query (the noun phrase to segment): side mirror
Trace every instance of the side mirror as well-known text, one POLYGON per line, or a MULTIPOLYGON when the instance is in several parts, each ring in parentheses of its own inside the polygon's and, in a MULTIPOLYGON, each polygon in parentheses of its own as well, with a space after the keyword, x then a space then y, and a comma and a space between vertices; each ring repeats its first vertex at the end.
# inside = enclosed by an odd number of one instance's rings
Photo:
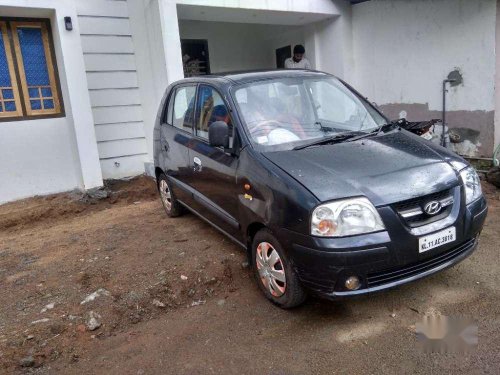
POLYGON ((229 148, 229 132, 228 125, 223 121, 216 121, 209 125, 208 134, 209 142, 210 146, 215 147, 220 147, 229 148))

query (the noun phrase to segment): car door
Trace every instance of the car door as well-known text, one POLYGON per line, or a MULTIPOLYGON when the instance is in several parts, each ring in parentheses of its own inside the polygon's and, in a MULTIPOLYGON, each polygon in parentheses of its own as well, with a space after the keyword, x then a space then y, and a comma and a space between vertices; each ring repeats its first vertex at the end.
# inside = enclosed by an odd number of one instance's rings
POLYGON ((210 85, 200 84, 198 88, 195 124, 195 131, 193 139, 189 146, 189 160, 191 164, 191 171, 188 180, 189 185, 193 188, 195 209, 213 224, 239 240, 240 235, 238 218, 238 199, 236 181, 236 173, 238 162, 237 156, 227 152, 223 148, 210 146, 208 139, 208 130, 211 124, 216 121, 225 121, 230 130, 231 142, 234 142, 234 131, 228 106, 218 91, 210 85))
POLYGON ((188 147, 193 138, 193 128, 195 116, 196 104, 196 95, 197 85, 192 84, 190 85, 181 85, 174 88, 169 98, 162 122, 160 139, 161 155, 163 168, 171 184, 174 193, 179 200, 187 204, 192 203, 193 198, 191 190, 187 188, 186 182, 191 172, 188 147))

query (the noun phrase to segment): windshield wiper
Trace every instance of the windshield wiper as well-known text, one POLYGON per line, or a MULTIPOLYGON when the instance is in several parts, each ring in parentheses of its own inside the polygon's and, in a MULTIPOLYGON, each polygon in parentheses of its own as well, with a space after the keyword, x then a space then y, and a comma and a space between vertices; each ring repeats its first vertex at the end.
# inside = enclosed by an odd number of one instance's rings
POLYGON ((392 121, 388 123, 382 125, 370 132, 353 137, 348 140, 350 142, 356 141, 360 139, 366 138, 371 136, 378 135, 384 131, 391 128, 400 126, 400 120, 395 120, 397 121, 392 121))
POLYGON ((317 121, 313 124, 315 125, 319 125, 321 131, 323 131, 325 133, 334 131, 334 128, 328 126, 324 126, 320 121, 317 121))
POLYGON ((356 131, 357 132, 348 132, 327 137, 324 137, 318 140, 308 143, 304 145, 300 145, 293 148, 293 150, 299 150, 313 146, 324 144, 342 142, 357 136, 360 133, 356 131))
POLYGON ((407 120, 404 119, 398 119, 400 120, 395 120, 391 121, 388 123, 383 124, 378 128, 376 130, 377 133, 379 133, 387 129, 389 129, 399 127, 407 120))
MULTIPOLYGON (((379 134, 387 129, 390 129, 394 127, 400 127, 401 123, 401 120, 396 120, 385 124, 383 124, 374 130, 370 132, 365 133, 365 132, 356 131, 343 133, 319 139, 307 144, 294 147, 293 150, 299 150, 313 146, 324 144, 332 143, 336 143, 348 141, 350 142, 354 141, 379 134)), ((327 127, 323 127, 327 129, 332 129, 327 127)))

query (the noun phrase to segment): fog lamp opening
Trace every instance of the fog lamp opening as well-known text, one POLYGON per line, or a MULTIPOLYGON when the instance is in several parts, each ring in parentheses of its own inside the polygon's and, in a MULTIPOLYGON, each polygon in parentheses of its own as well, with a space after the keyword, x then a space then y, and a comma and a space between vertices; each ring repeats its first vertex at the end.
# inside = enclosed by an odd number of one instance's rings
POLYGON ((349 290, 355 290, 359 289, 361 283, 360 282, 359 278, 356 276, 351 276, 345 280, 345 287, 349 290))

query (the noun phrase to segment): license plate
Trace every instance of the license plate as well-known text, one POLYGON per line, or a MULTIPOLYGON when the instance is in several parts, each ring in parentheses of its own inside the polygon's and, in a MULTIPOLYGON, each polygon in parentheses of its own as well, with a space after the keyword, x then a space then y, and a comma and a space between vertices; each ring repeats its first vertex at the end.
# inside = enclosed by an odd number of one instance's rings
POLYGON ((435 248, 454 241, 456 240, 456 227, 450 227, 448 228, 433 234, 419 238, 419 254, 435 248))

